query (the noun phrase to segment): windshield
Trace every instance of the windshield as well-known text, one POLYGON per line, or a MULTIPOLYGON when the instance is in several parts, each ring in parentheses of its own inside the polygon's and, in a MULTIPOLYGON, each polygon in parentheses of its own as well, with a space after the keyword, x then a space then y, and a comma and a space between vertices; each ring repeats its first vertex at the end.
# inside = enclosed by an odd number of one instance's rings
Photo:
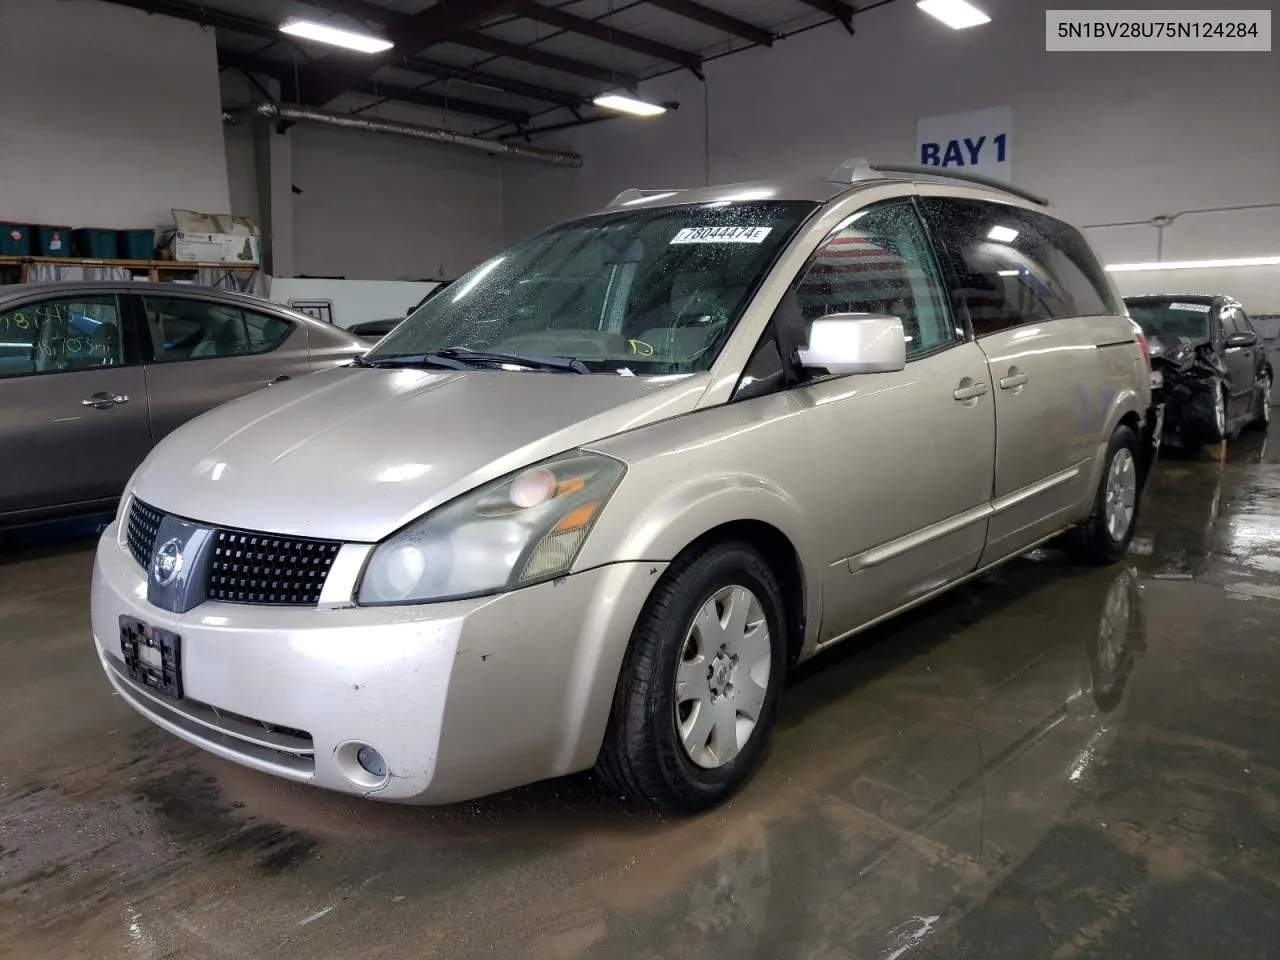
POLYGON ((1128 308, 1131 318, 1138 323, 1146 335, 1160 339, 1173 340, 1183 339, 1210 340, 1210 304, 1175 300, 1162 301, 1149 301, 1141 303, 1129 303, 1128 308))
POLYGON ((426 302, 366 356, 370 362, 454 350, 510 356, 555 357, 579 361, 579 371, 645 374, 700 372, 710 367, 749 299, 787 240, 818 204, 807 202, 723 202, 621 212, 572 222, 543 233, 487 261, 426 302))

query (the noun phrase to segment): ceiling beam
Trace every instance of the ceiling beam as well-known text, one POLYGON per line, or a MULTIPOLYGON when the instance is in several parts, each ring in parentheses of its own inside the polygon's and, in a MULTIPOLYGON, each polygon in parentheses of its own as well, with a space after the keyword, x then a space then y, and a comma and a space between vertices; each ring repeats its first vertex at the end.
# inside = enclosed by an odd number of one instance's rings
POLYGON ((247 17, 177 0, 105 0, 110 3, 154 14, 160 14, 212 27, 275 41, 280 41, 287 38, 281 35, 277 25, 247 17))
POLYGON ((527 82, 494 75, 466 67, 443 63, 420 57, 405 57, 394 61, 389 65, 438 78, 457 80, 495 89, 514 95, 567 107, 581 106, 589 102, 589 98, 527 82))
MULTIPOLYGON (((390 26, 385 35, 400 55, 411 55, 436 44, 452 39, 516 5, 524 0, 443 0, 418 13, 400 17, 390 26)), ((323 106, 342 92, 359 84, 393 59, 393 55, 389 52, 357 59, 332 53, 309 66, 310 82, 304 87, 304 105, 323 106)))
MULTIPOLYGON (((616 29, 605 23, 566 12, 561 8, 525 1, 510 10, 514 16, 533 20, 564 31, 581 35, 685 67, 696 73, 700 71, 702 60, 696 53, 623 30, 616 29)), ((348 15, 385 26, 396 23, 403 15, 368 0, 312 0, 319 9, 348 15)))
MULTIPOLYGON (((369 79, 350 89, 356 93, 499 121, 524 124, 530 120, 527 111, 419 90, 369 79)), ((218 56, 220 65, 272 77, 280 81, 284 99, 301 103, 301 92, 294 87, 294 71, 291 63, 219 49, 218 56)))
POLYGON ((584 36, 684 67, 701 76, 702 59, 695 53, 682 49, 626 31, 616 29, 605 23, 566 13, 561 9, 532 3, 521 7, 516 11, 522 17, 562 30, 584 36))
MULTIPOLYGON (((587 104, 588 98, 573 93, 518 80, 509 79, 462 66, 441 63, 424 58, 404 56, 393 51, 387 64, 438 78, 459 80, 493 88, 509 94, 558 105, 572 107, 587 104)), ((181 0, 103 0, 122 6, 193 22, 230 32, 296 46, 291 39, 280 33, 277 24, 216 10, 181 0)), ((366 0, 345 0, 345 6, 352 6, 352 14, 359 17, 369 8, 379 11, 380 20, 392 19, 399 15, 366 0)), ((338 7, 338 0, 326 0, 325 9, 338 7)))
POLYGON ((772 46, 773 34, 769 31, 690 0, 647 0, 648 4, 677 15, 723 31, 758 45, 772 46))
POLYGON ((851 34, 853 33, 853 17, 856 12, 855 8, 842 0, 800 0, 805 4, 830 16, 840 21, 851 34))
POLYGON ((565 57, 536 48, 510 42, 476 32, 469 32, 450 38, 450 42, 463 45, 498 56, 517 60, 560 72, 587 78, 607 85, 623 87, 634 90, 640 81, 635 75, 565 57))

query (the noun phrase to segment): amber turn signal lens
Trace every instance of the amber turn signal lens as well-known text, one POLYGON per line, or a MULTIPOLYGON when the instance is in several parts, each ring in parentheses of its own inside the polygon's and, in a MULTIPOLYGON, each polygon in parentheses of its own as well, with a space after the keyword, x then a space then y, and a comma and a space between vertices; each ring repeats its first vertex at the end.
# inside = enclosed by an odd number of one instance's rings
POLYGON ((599 501, 592 500, 580 505, 567 514, 555 527, 551 533, 555 534, 564 533, 579 529, 588 525, 599 505, 599 501))

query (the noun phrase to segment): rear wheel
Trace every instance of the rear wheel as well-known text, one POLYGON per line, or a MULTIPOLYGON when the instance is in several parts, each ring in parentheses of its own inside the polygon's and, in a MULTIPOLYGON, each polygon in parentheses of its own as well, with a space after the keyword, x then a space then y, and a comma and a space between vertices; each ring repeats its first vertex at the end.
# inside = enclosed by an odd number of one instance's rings
POLYGON ((1129 426, 1121 425, 1114 433, 1108 447, 1101 478, 1095 495, 1093 508, 1087 520, 1069 532, 1065 545, 1074 558, 1082 562, 1102 565, 1117 561, 1126 554, 1135 528, 1140 489, 1139 446, 1137 435, 1129 426))
POLYGON ((784 603, 778 581, 762 555, 745 543, 711 545, 677 561, 654 591, 634 631, 615 694, 613 713, 595 769, 603 781, 629 800, 662 810, 689 813, 715 805, 728 797, 747 779, 763 752, 774 719, 785 669, 784 603))

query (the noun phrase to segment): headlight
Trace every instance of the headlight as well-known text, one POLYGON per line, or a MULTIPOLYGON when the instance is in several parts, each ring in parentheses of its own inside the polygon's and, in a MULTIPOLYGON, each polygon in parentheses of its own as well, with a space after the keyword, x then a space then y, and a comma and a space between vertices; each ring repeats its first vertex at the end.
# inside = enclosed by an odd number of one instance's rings
POLYGON ((374 550, 361 581, 357 602, 368 605, 436 601, 495 593, 559 576, 568 571, 606 501, 626 471, 620 462, 598 454, 575 451, 501 478, 440 507, 383 542, 374 550))

